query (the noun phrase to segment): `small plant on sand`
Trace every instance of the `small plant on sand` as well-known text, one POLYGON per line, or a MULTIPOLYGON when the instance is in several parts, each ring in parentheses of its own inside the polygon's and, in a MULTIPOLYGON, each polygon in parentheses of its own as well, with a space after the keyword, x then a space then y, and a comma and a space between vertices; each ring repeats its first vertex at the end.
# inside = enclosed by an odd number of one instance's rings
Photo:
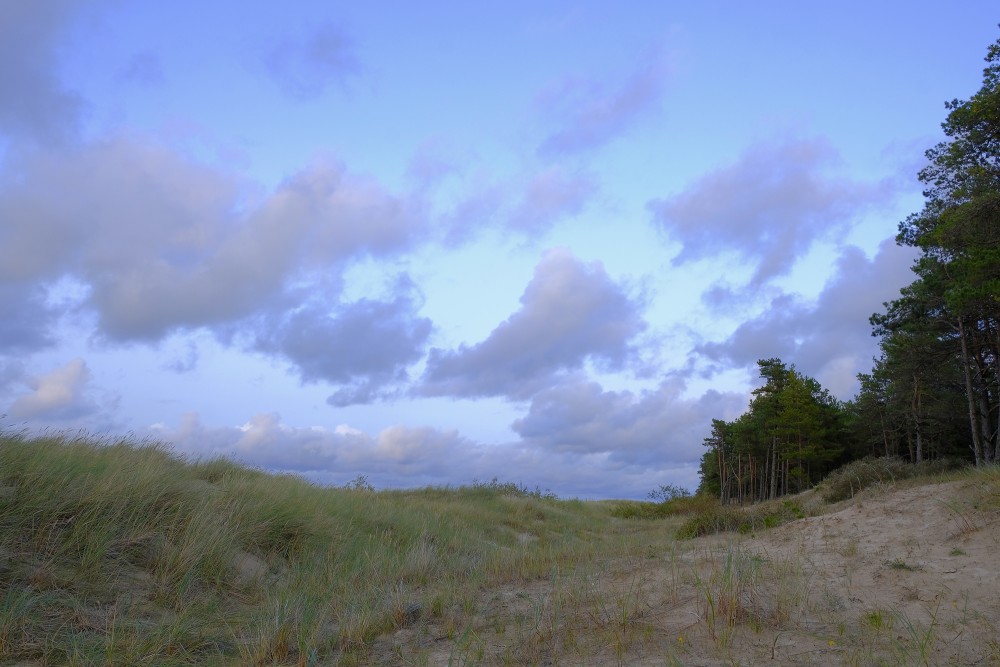
POLYGON ((756 616, 760 607, 759 600, 759 588, 762 559, 743 550, 739 547, 731 547, 726 551, 722 567, 711 574, 708 580, 698 578, 696 583, 704 602, 703 612, 707 625, 709 636, 714 639, 718 637, 721 629, 730 628, 756 616))

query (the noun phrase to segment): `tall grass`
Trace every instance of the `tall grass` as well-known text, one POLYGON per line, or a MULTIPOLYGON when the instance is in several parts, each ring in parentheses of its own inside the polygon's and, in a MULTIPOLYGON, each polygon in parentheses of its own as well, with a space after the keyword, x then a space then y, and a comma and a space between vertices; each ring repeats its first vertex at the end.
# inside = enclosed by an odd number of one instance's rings
POLYGON ((615 520, 601 504, 559 500, 550 494, 495 480, 466 487, 372 492, 369 487, 321 488, 293 476, 271 475, 223 460, 188 462, 157 445, 54 436, 36 438, 0 433, 0 660, 36 660, 46 664, 252 665, 301 664, 331 659, 363 661, 377 637, 424 620, 459 633, 486 588, 545 578, 554 570, 590 559, 633 529, 615 520))
MULTIPOLYGON (((156 445, 78 437, 30 437, 0 433, 0 664, 61 665, 278 665, 465 664, 469 665, 622 664, 746 664, 748 647, 757 660, 780 658, 786 636, 810 643, 814 657, 852 664, 917 664, 928 662, 945 638, 975 631, 995 637, 996 621, 973 611, 936 609, 931 620, 877 607, 856 618, 835 591, 816 591, 807 553, 777 559, 741 548, 739 533, 754 532, 812 513, 819 496, 787 498, 746 508, 725 507, 705 496, 670 498, 660 503, 581 502, 496 479, 461 487, 376 492, 362 477, 344 488, 322 488, 292 476, 272 475, 224 460, 189 462, 156 445), (676 540, 720 531, 738 533, 706 540, 676 540)), ((1000 473, 988 470, 966 473, 976 490, 974 507, 955 504, 953 511, 973 530, 979 530, 1000 506, 1000 473)), ((827 488, 859 488, 863 476, 857 467, 832 480, 827 488)), ((1000 658, 996 643, 985 649, 969 641, 968 656, 1000 658)))

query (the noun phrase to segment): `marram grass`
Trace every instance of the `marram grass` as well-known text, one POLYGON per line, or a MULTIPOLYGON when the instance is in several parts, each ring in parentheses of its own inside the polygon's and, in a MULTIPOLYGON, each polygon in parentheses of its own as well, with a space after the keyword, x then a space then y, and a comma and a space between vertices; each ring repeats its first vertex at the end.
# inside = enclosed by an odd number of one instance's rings
MULTIPOLYGON (((819 492, 736 509, 703 496, 668 499, 664 504, 566 500, 512 483, 494 481, 459 487, 376 492, 361 478, 347 488, 323 488, 289 475, 272 475, 223 460, 189 462, 156 445, 66 437, 33 437, 0 433, 0 667, 184 665, 467 665, 626 664, 638 655, 656 656, 652 664, 689 664, 709 657, 720 664, 739 663, 745 648, 766 642, 762 655, 773 654, 780 637, 805 631, 821 652, 843 664, 922 664, 945 639, 944 610, 927 622, 890 607, 855 619, 832 592, 815 589, 808 553, 775 559, 740 548, 741 535, 825 511, 819 492), (675 539, 730 530, 707 540, 675 539)), ((964 535, 979 531, 1000 506, 1000 474, 992 470, 948 472, 976 491, 974 511, 957 501, 948 505, 964 535)), ((945 629, 953 633, 996 627, 970 611, 945 629)), ((860 485, 861 473, 851 468, 829 484, 860 485)), ((995 645, 974 655, 1000 659, 995 645)))
POLYGON ((565 501, 512 484, 493 482, 466 487, 374 492, 365 486, 322 488, 292 476, 267 474, 223 460, 189 462, 156 445, 55 436, 42 438, 0 433, 0 662, 25 660, 54 665, 243 665, 364 663, 375 638, 427 619, 460 633, 483 591, 511 583, 535 581, 595 557, 630 551, 633 534, 649 528, 613 518, 604 504, 565 501))

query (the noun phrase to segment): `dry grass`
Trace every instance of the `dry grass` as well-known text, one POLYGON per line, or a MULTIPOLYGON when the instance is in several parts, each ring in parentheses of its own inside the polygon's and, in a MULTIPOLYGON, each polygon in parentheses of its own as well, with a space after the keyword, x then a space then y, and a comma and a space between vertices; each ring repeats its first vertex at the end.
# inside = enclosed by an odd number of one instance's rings
MULTIPOLYGON (((729 511, 704 498, 679 499, 665 511, 621 511, 629 504, 565 500, 497 480, 467 487, 375 492, 361 481, 345 489, 320 488, 293 477, 269 475, 224 461, 188 463, 157 447, 115 441, 0 436, 0 665, 616 665, 804 663, 857 665, 888 664, 989 664, 1000 659, 995 612, 972 595, 960 598, 955 587, 921 589, 915 578, 931 576, 937 562, 972 567, 995 529, 1000 511, 1000 474, 995 470, 948 473, 963 492, 926 500, 921 513, 939 512, 947 541, 931 560, 925 544, 913 537, 875 551, 865 536, 826 534, 825 517, 796 521, 831 509, 814 493, 742 510, 731 523, 718 518, 729 511), (674 536, 696 525, 736 531, 681 541, 674 536)), ((894 497, 888 482, 831 507, 857 513, 876 507, 894 497)))

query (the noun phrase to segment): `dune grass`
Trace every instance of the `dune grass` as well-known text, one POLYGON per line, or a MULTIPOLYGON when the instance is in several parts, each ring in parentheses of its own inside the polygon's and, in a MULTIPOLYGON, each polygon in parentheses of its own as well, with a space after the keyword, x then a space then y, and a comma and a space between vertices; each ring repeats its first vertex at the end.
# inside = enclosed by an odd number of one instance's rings
MULTIPOLYGON (((856 623, 812 590, 804 561, 763 559, 739 548, 739 536, 825 510, 819 493, 743 508, 725 507, 703 496, 672 498, 661 503, 561 500, 539 490, 496 480, 457 488, 375 491, 362 478, 344 488, 321 488, 294 476, 269 474, 224 460, 189 462, 154 444, 75 437, 0 434, 0 665, 409 665, 622 664, 635 655, 660 655, 662 664, 681 664, 706 651, 726 661, 743 642, 780 637, 796 619, 831 614, 825 626, 843 628, 863 646, 848 663, 907 650, 906 659, 925 657, 930 628, 894 609, 875 609, 856 623), (726 531, 737 541, 707 542, 675 539, 726 531)), ((974 472, 983 489, 974 511, 955 504, 956 525, 979 529, 978 512, 1000 506, 997 472, 974 472)), ((830 634, 816 650, 839 652, 848 635, 830 634)), ((844 473, 849 488, 863 477, 857 470, 844 473)))
POLYGON ((0 449, 0 659, 66 665, 321 664, 366 662, 375 637, 430 620, 449 634, 460 633, 483 591, 514 582, 529 582, 602 555, 638 550, 649 527, 614 519, 603 504, 567 500, 495 480, 466 487, 374 492, 363 483, 347 488, 321 488, 295 477, 268 474, 223 460, 188 462, 155 445, 58 436, 41 438, 2 433, 0 449))

